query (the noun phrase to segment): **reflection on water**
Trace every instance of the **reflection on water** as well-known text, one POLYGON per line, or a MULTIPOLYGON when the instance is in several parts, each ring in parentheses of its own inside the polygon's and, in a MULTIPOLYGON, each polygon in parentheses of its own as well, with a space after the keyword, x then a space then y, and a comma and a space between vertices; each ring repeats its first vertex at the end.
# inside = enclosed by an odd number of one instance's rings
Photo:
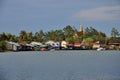
POLYGON ((99 51, 101 52, 93 51, 62 51, 42 52, 36 51, 38 52, 23 52, 5 53, 0 53, 0 80, 120 80, 120 52, 118 51, 99 51))

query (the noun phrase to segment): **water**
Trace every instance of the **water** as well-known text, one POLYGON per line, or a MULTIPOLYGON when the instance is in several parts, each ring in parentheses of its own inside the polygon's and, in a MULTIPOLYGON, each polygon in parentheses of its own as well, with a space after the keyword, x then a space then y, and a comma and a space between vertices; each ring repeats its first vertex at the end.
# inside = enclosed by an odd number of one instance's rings
POLYGON ((85 51, 79 50, 77 51, 48 51, 42 52, 38 51, 32 52, 10 52, 0 53, 0 80, 120 80, 120 51, 85 51))

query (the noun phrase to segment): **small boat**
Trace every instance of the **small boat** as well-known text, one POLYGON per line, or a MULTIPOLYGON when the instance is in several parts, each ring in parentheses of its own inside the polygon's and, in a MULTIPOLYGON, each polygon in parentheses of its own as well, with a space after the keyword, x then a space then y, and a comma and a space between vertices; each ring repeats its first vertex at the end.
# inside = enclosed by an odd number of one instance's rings
POLYGON ((99 51, 104 51, 106 49, 101 47, 100 47, 96 50, 99 51))

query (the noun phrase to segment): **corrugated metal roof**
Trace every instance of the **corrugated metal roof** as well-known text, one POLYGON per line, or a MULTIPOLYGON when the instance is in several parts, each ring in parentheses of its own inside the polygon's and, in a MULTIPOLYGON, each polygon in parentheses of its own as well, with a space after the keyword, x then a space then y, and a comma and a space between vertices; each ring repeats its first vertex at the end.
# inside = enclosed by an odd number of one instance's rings
POLYGON ((20 46, 18 43, 12 42, 11 41, 7 43, 17 46, 20 46))

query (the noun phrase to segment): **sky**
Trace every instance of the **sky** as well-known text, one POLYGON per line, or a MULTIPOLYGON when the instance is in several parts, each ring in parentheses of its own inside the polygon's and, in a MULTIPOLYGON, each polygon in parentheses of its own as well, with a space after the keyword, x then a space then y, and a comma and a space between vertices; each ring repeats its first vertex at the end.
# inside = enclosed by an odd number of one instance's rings
POLYGON ((99 31, 105 32, 109 37, 111 33, 111 30, 113 27, 117 29, 120 33, 120 0, 0 0, 0 33, 4 32, 9 33, 16 35, 19 35, 19 33, 21 30, 25 30, 28 32, 32 32, 34 33, 41 30, 45 31, 45 32, 58 29, 62 29, 66 26, 69 25, 73 26, 77 29, 79 30, 80 24, 82 24, 84 29, 87 27, 92 27, 98 30, 99 31))

